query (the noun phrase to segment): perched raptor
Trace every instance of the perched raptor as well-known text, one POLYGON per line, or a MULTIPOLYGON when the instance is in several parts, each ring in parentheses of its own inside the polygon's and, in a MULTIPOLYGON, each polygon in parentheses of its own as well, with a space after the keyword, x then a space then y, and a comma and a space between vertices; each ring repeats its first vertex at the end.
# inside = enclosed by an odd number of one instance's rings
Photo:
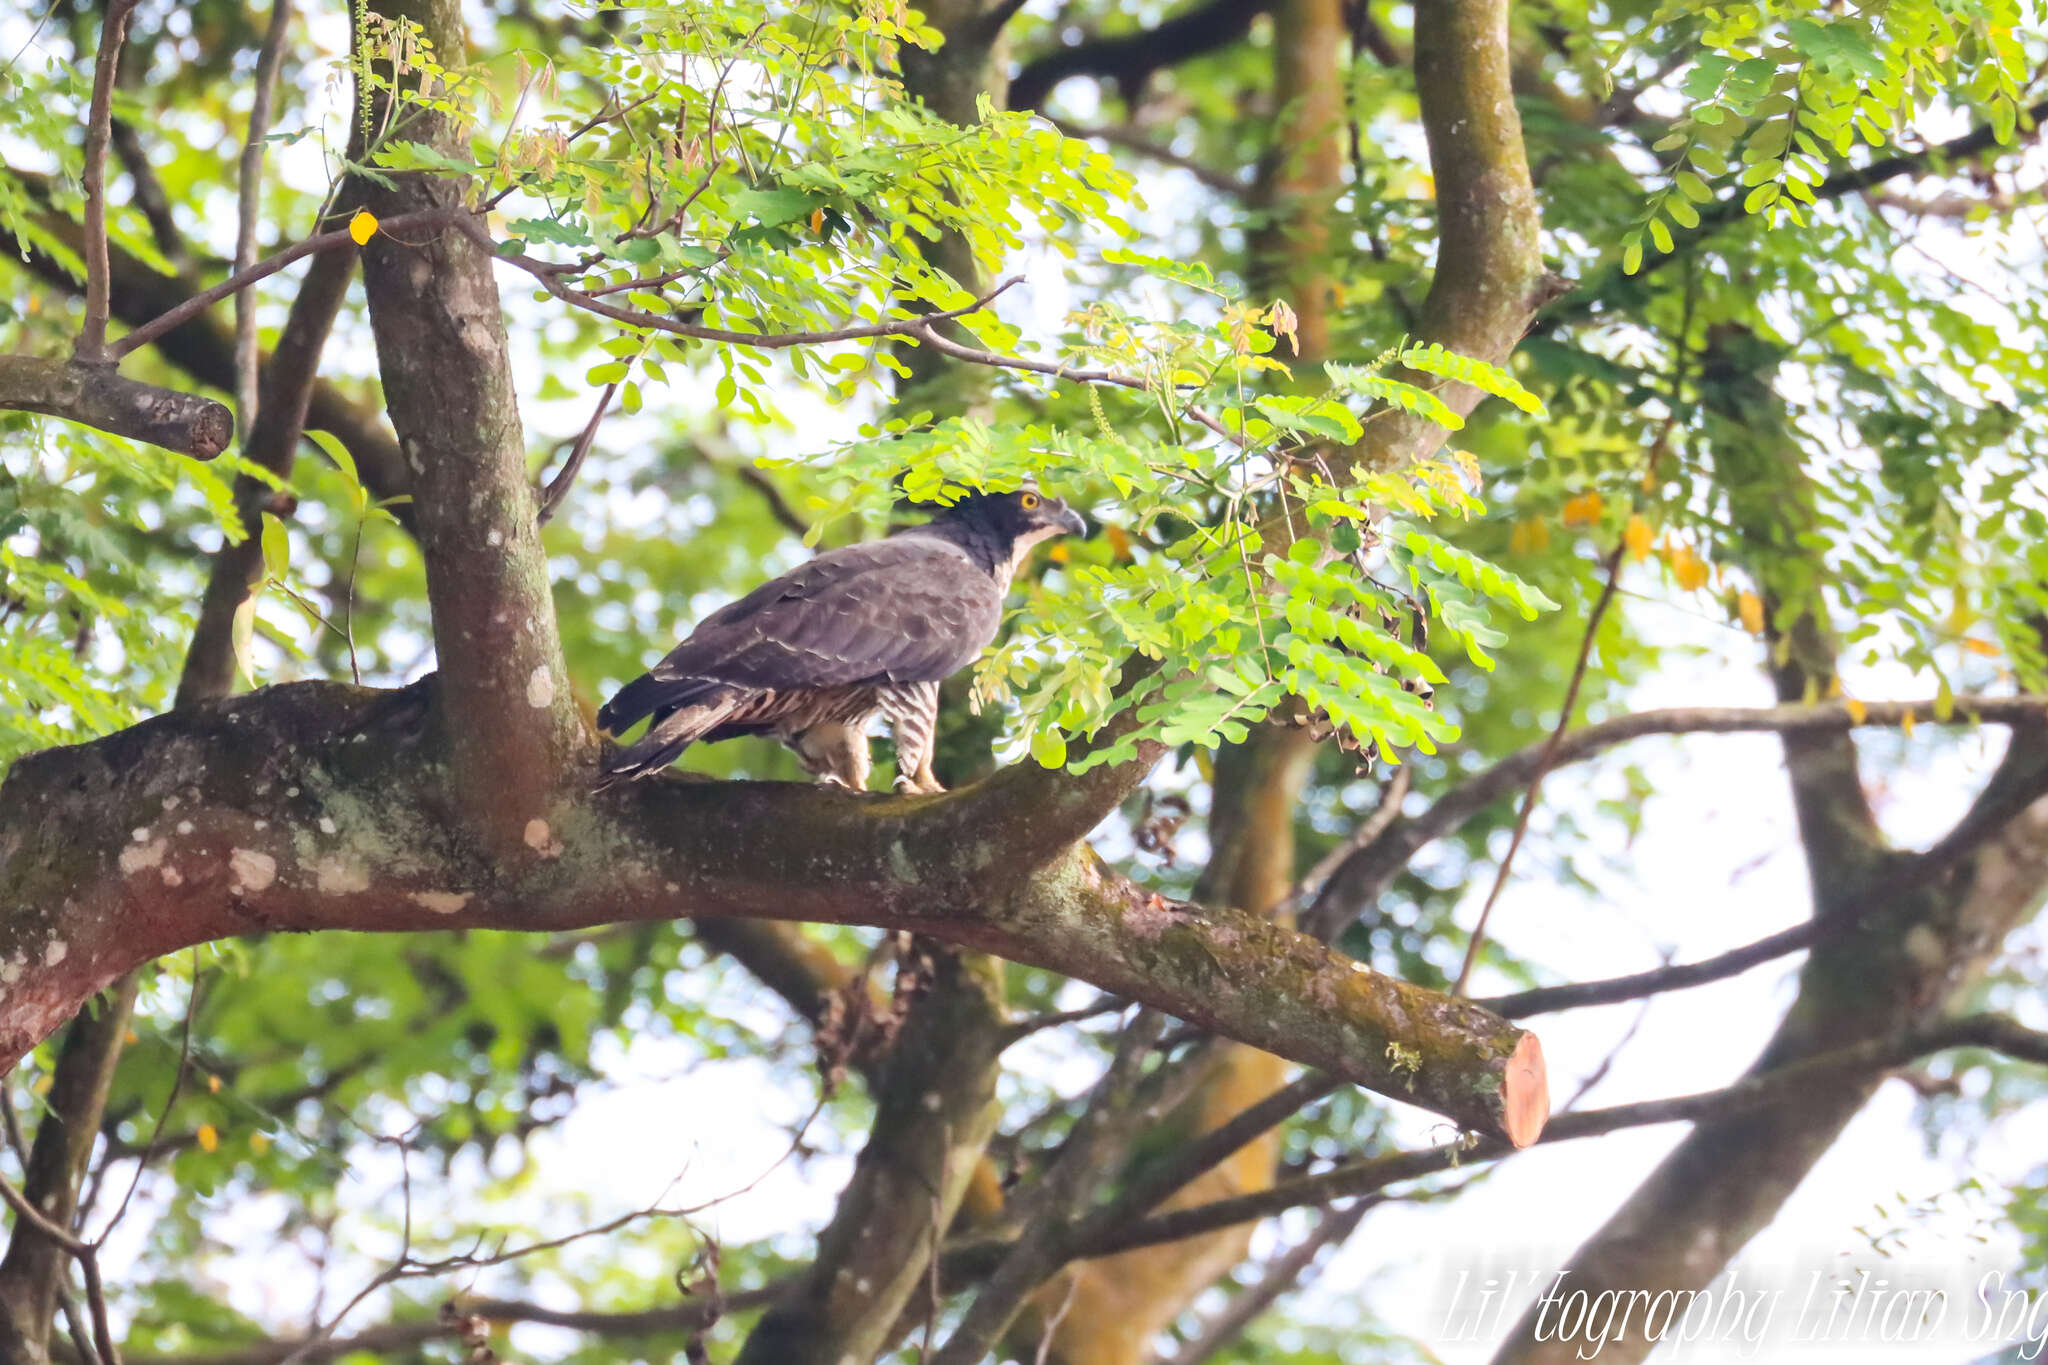
POLYGON ((1031 546, 1056 535, 1084 532, 1084 523, 1063 501, 1028 490, 967 495, 924 524, 876 541, 829 551, 708 616, 691 635, 645 674, 625 686, 597 713, 600 728, 615 736, 650 714, 653 722, 639 742, 606 753, 599 788, 662 771, 690 744, 765 733, 788 745, 817 780, 864 791, 871 768, 866 726, 877 713, 887 717, 897 742, 899 791, 941 791, 931 771, 939 682, 977 658, 995 635, 1010 580, 1031 546))

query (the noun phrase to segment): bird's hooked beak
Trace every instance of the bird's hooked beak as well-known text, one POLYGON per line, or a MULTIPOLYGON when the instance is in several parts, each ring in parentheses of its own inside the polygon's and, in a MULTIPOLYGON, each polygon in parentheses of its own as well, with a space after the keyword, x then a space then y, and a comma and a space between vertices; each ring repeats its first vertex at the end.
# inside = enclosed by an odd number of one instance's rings
POLYGON ((1071 508, 1062 506, 1053 521, 1060 533, 1085 537, 1087 528, 1081 516, 1071 508))

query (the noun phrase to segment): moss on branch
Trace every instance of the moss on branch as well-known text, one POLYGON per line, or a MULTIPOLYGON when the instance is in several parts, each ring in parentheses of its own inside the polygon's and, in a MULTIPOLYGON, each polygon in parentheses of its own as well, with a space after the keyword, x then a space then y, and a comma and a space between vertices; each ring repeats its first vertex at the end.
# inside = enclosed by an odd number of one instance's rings
POLYGON ((1147 895, 1105 868, 1078 841, 1115 802, 1115 789, 1096 792, 1094 807, 1040 800, 1038 825, 1020 832, 1005 823, 1031 795, 1058 789, 1058 776, 1015 769, 941 797, 899 798, 784 784, 665 779, 587 798, 585 774, 571 765, 513 851, 484 847, 460 816, 463 787, 451 780, 449 722, 436 679, 390 693, 324 682, 284 685, 151 720, 98 742, 23 757, 0 789, 0 959, 14 970, 0 1003, 0 1059, 17 1059, 109 980, 141 962, 188 945, 256 930, 416 931, 464 927, 553 932, 627 921, 733 916, 902 928, 1066 973, 1232 1037, 1431 1110, 1479 1132, 1530 1141, 1548 1106, 1535 1037, 1472 1004, 1378 975, 1304 936, 1244 914, 1202 911, 1147 895))

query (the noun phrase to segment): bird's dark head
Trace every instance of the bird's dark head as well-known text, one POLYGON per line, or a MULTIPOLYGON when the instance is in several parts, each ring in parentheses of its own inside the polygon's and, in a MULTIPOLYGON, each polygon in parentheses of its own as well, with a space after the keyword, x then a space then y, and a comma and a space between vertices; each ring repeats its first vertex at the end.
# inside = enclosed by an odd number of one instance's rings
POLYGON ((1085 522, 1062 500, 1028 488, 1008 492, 967 494, 935 515, 929 529, 954 539, 987 562, 986 567, 1007 577, 1034 544, 1061 535, 1086 533, 1085 522))

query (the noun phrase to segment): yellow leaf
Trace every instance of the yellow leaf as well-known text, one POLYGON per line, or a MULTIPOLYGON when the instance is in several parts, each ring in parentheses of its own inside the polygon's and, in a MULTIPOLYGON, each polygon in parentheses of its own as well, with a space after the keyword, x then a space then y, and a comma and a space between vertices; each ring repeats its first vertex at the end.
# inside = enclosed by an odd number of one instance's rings
POLYGON ((1842 700, 1853 725, 1860 726, 1866 723, 1868 716, 1867 708, 1863 702, 1851 696, 1844 695, 1842 700))
POLYGON ((1764 605, 1759 596, 1753 592, 1743 591, 1738 598, 1738 610, 1744 628, 1753 635, 1763 635, 1765 622, 1764 605))
POLYGON ((212 1124, 203 1124, 197 1129, 196 1136, 197 1145, 205 1152, 210 1153, 217 1151, 219 1144, 219 1134, 212 1124))
POLYGON ((218 1094, 221 1089, 221 1081, 219 1075, 209 1075, 207 1078, 209 1093, 218 1094))
POLYGON ((259 1154, 266 1152, 270 1144, 270 1139, 266 1133, 259 1131, 251 1132, 249 1143, 251 1150, 259 1154))
POLYGON ((349 235, 356 244, 364 245, 378 232, 379 222, 375 215, 366 210, 359 210, 352 218, 348 226, 349 235))
POLYGON ((2003 651, 1997 643, 1972 637, 1965 637, 1959 642, 1965 651, 1986 657, 1999 657, 2003 651))
POLYGON ((814 235, 822 234, 824 222, 824 212, 823 207, 815 208, 810 218, 810 226, 814 235))
POLYGON ((1061 545, 1055 545, 1047 551, 1050 562, 1062 564, 1066 563, 1070 557, 1068 547, 1061 545))
POLYGON ((1640 515, 1630 515, 1625 527, 1624 537, 1627 553, 1631 560, 1639 563, 1645 560, 1650 552, 1653 533, 1648 521, 1640 515))
POLYGON ((1105 536, 1115 559, 1119 561, 1124 561, 1130 558, 1130 537, 1122 527, 1112 523, 1104 526, 1105 536))
POLYGON ((1934 704, 1934 715, 1937 722, 1946 723, 1952 719, 1955 709, 1955 700, 1953 692, 1947 681, 1943 678, 1938 689, 1934 704))
POLYGON ((1604 507, 1604 498, 1597 492, 1588 492, 1567 500, 1562 509, 1562 521, 1566 527, 1579 527, 1594 524, 1599 520, 1604 507))
POLYGON ((1673 550, 1670 561, 1674 577, 1680 588, 1686 591, 1695 591, 1705 586, 1709 580, 1708 565, 1688 546, 1680 545, 1673 550))
POLYGON ((1903 715, 1901 722, 1902 731, 1907 738, 1911 738, 1914 733, 1916 722, 1913 710, 1909 707, 1903 715))

